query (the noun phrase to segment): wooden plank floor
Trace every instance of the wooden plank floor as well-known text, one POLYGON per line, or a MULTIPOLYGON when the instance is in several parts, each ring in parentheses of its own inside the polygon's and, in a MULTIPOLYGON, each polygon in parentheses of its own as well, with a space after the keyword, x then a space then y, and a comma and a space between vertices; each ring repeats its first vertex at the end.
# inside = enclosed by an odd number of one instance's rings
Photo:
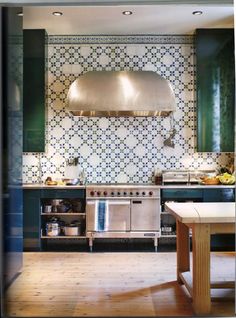
MULTIPOLYGON (((183 286, 178 285, 176 281, 176 253, 53 253, 24 253, 24 265, 23 272, 10 287, 5 295, 5 312, 8 317, 78 317, 82 316, 101 317, 120 317, 189 316, 193 316, 190 296, 183 286)), ((234 253, 214 253, 212 257, 212 271, 214 267, 220 280, 225 279, 229 272, 235 272, 235 258, 234 253)), ((234 299, 226 297, 213 301, 212 316, 234 316, 234 299)), ((232 295, 232 291, 227 290, 219 291, 214 295, 218 297, 232 295)))

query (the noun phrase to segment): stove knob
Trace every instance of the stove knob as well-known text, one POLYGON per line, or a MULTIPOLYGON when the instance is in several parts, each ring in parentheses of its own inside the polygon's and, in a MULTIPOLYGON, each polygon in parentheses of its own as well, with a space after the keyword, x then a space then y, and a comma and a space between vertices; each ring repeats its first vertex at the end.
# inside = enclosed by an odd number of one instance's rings
POLYGON ((136 195, 139 196, 139 192, 136 192, 136 195))
POLYGON ((130 196, 134 195, 133 194, 133 192, 130 192, 130 196))
POLYGON ((127 192, 124 192, 123 195, 126 196, 127 194, 127 192))
POLYGON ((153 194, 152 190, 151 192, 150 190, 149 195, 152 196, 153 194))
POLYGON ((114 196, 114 192, 111 192, 111 196, 114 196))
POLYGON ((100 196, 101 194, 101 192, 99 191, 97 191, 97 195, 100 196))
POLYGON ((118 191, 117 194, 119 197, 121 193, 118 191))
POLYGON ((107 196, 108 192, 107 194, 107 191, 105 191, 103 192, 104 196, 107 196))
POLYGON ((144 192, 142 192, 142 195, 145 196, 147 194, 144 192))
POLYGON ((95 192, 94 191, 90 191, 90 195, 93 196, 94 196, 95 192))

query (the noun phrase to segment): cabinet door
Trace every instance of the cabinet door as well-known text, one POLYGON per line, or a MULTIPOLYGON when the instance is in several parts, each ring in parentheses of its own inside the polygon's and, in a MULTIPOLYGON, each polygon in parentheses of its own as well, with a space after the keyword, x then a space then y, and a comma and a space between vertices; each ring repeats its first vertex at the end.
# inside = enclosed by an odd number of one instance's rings
POLYGON ((45 65, 46 60, 45 39, 46 34, 45 30, 41 29, 39 30, 24 30, 23 34, 24 38, 23 42, 24 44, 24 96, 23 94, 24 102, 24 106, 23 113, 24 117, 23 128, 24 133, 23 136, 23 148, 24 152, 45 152, 45 77, 46 68, 45 65))
POLYGON ((235 200, 235 190, 231 188, 225 188, 223 189, 204 189, 203 194, 203 201, 206 202, 234 202, 235 200))
MULTIPOLYGON (((1 240, 2 254, 2 292, 9 285, 21 270, 23 258, 23 211, 22 204, 23 200, 22 185, 22 103, 23 77, 23 56, 22 37, 23 33, 22 26, 22 18, 17 15, 23 9, 19 7, 0 7, 0 39, 1 43, 0 50, 0 60, 1 78, 0 85, 1 133, 1 186, 2 193, 1 200, 2 204, 1 208, 2 224, 1 240)), ((2 315, 7 317, 6 313, 2 315)))
POLYGON ((234 152, 234 141, 235 101, 235 87, 234 52, 234 33, 233 29, 196 29, 196 58, 197 80, 197 151, 202 152, 234 152))
POLYGON ((162 200, 169 201, 185 202, 186 201, 194 201, 198 202, 202 201, 202 197, 203 195, 202 190, 198 189, 190 189, 186 190, 186 188, 181 188, 183 189, 162 189, 161 192, 161 196, 162 200))
MULTIPOLYGON (((226 188, 222 189, 204 189, 203 194, 204 203, 205 202, 235 202, 235 189, 231 188, 226 188)), ((235 249, 235 235, 233 234, 215 234, 211 236, 211 250, 224 251, 234 251, 235 249)), ((223 210, 222 213, 224 213, 223 210)))
POLYGON ((62 189, 61 190, 53 189, 45 189, 41 190, 41 196, 42 200, 44 198, 58 199, 75 198, 85 199, 85 189, 70 189, 66 190, 62 189))
POLYGON ((24 190, 23 197, 23 205, 24 213, 23 217, 24 229, 24 249, 27 250, 40 250, 40 227, 41 229, 40 222, 40 190, 24 190))

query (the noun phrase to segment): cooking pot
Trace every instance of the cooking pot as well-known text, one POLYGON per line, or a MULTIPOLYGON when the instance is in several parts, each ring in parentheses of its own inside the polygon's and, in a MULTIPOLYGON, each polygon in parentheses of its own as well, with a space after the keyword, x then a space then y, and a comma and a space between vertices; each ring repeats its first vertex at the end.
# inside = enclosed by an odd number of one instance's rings
POLYGON ((79 221, 75 221, 70 224, 65 226, 64 231, 65 229, 65 235, 68 236, 76 236, 81 235, 81 223, 79 221))
POLYGON ((49 236, 56 236, 60 235, 60 226, 59 222, 57 218, 53 218, 49 220, 46 224, 46 235, 49 236))
POLYGON ((44 208, 44 213, 48 213, 52 212, 52 206, 50 205, 45 205, 44 208))
POLYGON ((71 208, 71 204, 67 201, 69 200, 52 200, 52 210, 53 212, 64 213, 68 212, 71 208))
POLYGON ((73 212, 81 212, 82 210, 82 203, 80 201, 76 200, 72 200, 71 203, 72 208, 73 212))
POLYGON ((61 213, 65 213, 69 211, 71 209, 71 205, 69 204, 63 203, 63 202, 62 200, 58 206, 57 204, 57 212, 61 213))

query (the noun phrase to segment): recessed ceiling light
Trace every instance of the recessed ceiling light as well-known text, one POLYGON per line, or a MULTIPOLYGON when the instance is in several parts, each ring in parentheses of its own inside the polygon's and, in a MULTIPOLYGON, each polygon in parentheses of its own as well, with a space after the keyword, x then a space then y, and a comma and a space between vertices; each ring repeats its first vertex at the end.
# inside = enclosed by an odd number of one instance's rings
POLYGON ((133 12, 131 11, 123 11, 122 14, 125 15, 132 15, 133 12))
POLYGON ((19 12, 18 14, 17 12, 17 16, 21 16, 19 17, 23 16, 23 12, 19 12))
POLYGON ((197 11, 193 11, 192 14, 195 15, 202 15, 203 13, 203 12, 199 10, 197 11))
POLYGON ((53 12, 52 14, 55 16, 62 16, 64 14, 61 12, 53 12))

